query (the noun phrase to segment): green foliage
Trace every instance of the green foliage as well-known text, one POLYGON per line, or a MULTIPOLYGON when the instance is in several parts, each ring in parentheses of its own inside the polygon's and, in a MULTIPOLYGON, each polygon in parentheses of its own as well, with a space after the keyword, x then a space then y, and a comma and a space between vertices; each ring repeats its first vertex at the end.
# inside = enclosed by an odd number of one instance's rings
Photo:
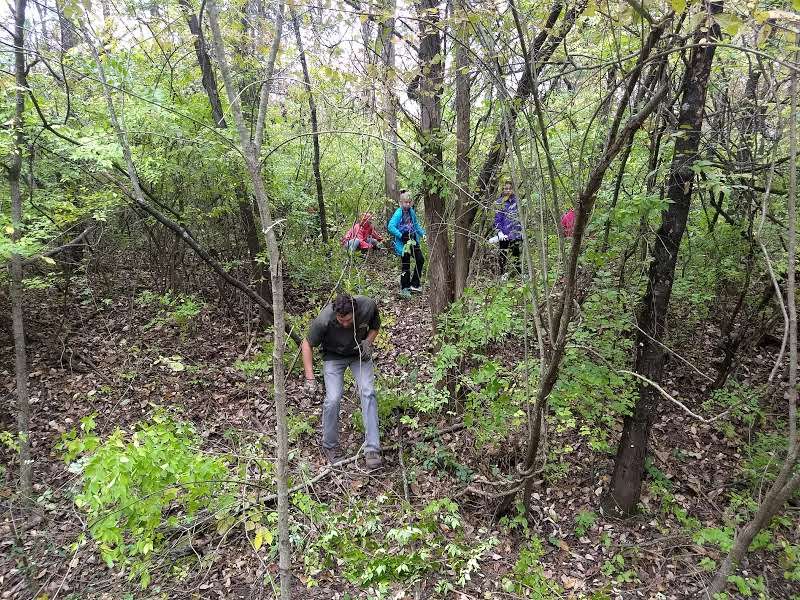
POLYGON ((226 459, 198 453, 199 439, 191 425, 176 420, 163 411, 157 411, 150 421, 141 424, 130 433, 118 428, 104 440, 95 433, 95 417, 81 419, 80 432, 73 430, 64 435, 61 447, 70 470, 80 475, 81 486, 75 497, 75 505, 87 514, 90 533, 97 543, 103 558, 109 566, 119 564, 132 566, 131 576, 139 575, 142 588, 149 584, 148 560, 165 542, 165 528, 189 525, 200 508, 219 508, 231 503, 233 498, 225 489, 224 481, 229 477, 226 459))
POLYGON ((387 512, 387 496, 380 496, 374 501, 353 504, 343 513, 337 514, 305 495, 297 495, 294 501, 303 514, 313 521, 316 535, 304 539, 302 551, 305 568, 309 578, 308 585, 315 585, 314 575, 337 564, 343 577, 349 582, 362 588, 387 589, 388 584, 395 582, 409 583, 431 575, 439 577, 435 592, 442 595, 464 586, 478 569, 480 559, 498 542, 492 536, 472 545, 466 539, 458 506, 447 498, 431 502, 420 510, 393 515, 387 512))
POLYGON ((608 578, 613 578, 615 582, 619 584, 624 583, 628 583, 638 581, 638 577, 635 571, 626 567, 625 557, 620 553, 616 553, 609 559, 604 562, 601 568, 601 572, 608 578))
MULTIPOLYGON (((626 311, 628 300, 626 294, 604 287, 588 297, 582 308, 582 318, 573 330, 572 343, 566 350, 558 381, 549 399, 558 421, 558 429, 565 430, 577 427, 580 434, 587 439, 590 447, 597 451, 610 452, 609 435, 620 417, 629 414, 635 400, 636 387, 632 377, 618 373, 617 369, 628 369, 633 341, 630 334, 631 320, 626 311)), ((601 280, 607 280, 607 276, 601 276, 601 280)))
POLYGON ((146 289, 137 296, 137 303, 141 305, 156 308, 158 313, 144 328, 148 328, 172 324, 176 325, 185 333, 191 321, 198 316, 205 306, 197 297, 191 294, 177 294, 170 292, 160 295, 146 289))
POLYGON ((592 511, 580 511, 576 517, 575 524, 575 532, 577 536, 584 536, 591 528, 597 520, 597 515, 592 511))
POLYGON ((794 545, 782 539, 781 546, 783 550, 783 555, 781 559, 781 566, 785 569, 783 575, 784 579, 795 582, 800 582, 800 545, 794 545))
POLYGON ((503 579, 502 584, 503 590, 507 592, 520 595, 537 600, 554 600, 562 597, 563 591, 559 584, 545 576, 541 561, 544 554, 541 540, 534 536, 528 542, 527 546, 520 549, 519 556, 512 570, 512 577, 503 579))

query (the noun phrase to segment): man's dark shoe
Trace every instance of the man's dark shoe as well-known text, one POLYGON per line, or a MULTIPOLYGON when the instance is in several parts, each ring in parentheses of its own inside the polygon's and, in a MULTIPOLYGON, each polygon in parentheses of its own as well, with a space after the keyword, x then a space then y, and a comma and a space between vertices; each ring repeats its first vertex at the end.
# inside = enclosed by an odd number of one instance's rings
POLYGON ((341 460, 341 456, 338 448, 334 447, 335 448, 328 448, 322 447, 323 453, 330 464, 334 464, 340 460, 341 460))
POLYGON ((379 452, 375 451, 366 451, 365 454, 366 465, 368 470, 374 470, 378 469, 382 467, 382 459, 379 452))

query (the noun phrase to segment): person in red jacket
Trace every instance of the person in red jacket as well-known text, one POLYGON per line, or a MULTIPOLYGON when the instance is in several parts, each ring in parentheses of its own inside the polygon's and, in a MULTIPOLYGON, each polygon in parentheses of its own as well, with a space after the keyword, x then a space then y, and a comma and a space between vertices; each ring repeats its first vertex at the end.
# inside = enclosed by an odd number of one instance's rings
POLYGON ((384 239, 376 233, 372 223, 373 214, 365 211, 344 236, 342 243, 350 252, 357 250, 365 251, 376 248, 381 248, 380 242, 384 239))

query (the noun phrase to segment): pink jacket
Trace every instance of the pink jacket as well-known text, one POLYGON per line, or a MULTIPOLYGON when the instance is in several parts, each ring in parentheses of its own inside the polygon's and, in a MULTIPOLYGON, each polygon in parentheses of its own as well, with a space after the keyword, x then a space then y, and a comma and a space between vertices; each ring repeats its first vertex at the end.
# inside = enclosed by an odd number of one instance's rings
POLYGON ((359 247, 363 249, 369 249, 370 245, 367 239, 372 238, 378 241, 382 241, 382 237, 378 235, 371 223, 372 213, 365 213, 360 216, 359 221, 354 224, 346 233, 342 241, 343 245, 352 240, 357 239, 360 241, 359 247))
POLYGON ((575 221, 575 214, 574 209, 571 208, 562 216, 561 220, 561 224, 564 231, 564 235, 567 237, 571 237, 573 236, 575 221))

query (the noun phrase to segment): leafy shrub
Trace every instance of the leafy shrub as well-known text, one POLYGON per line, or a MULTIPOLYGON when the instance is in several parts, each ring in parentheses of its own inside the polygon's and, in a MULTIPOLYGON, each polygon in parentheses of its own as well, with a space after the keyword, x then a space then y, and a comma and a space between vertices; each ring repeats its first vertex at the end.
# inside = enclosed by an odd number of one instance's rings
POLYGON ((586 438, 593 450, 610 452, 609 435, 619 418, 629 414, 635 400, 636 387, 632 377, 616 371, 628 367, 633 344, 630 333, 630 319, 625 308, 627 299, 625 294, 611 289, 602 289, 588 297, 582 308, 582 318, 573 331, 571 344, 566 350, 558 381, 549 398, 561 429, 574 428, 580 419, 579 433, 586 438))
POLYGON ((175 294, 171 292, 162 295, 146 290, 137 295, 137 303, 143 306, 153 306, 158 309, 158 313, 144 328, 149 328, 169 324, 177 325, 182 331, 186 331, 191 321, 200 314, 205 304, 195 296, 191 294, 175 294))
POLYGON ((441 594, 465 585, 478 568, 481 557, 498 542, 493 536, 470 547, 465 538, 458 506, 451 500, 445 498, 431 502, 420 511, 388 515, 385 506, 387 496, 379 496, 375 502, 357 503, 343 513, 333 513, 325 506, 304 495, 300 503, 295 496, 295 505, 312 520, 319 534, 311 540, 307 538, 302 552, 306 570, 309 576, 308 585, 315 585, 314 575, 327 568, 331 568, 337 563, 344 578, 354 585, 385 590, 390 583, 399 582, 409 583, 435 573, 440 578, 435 590, 441 594))
POLYGON ((132 565, 131 577, 138 575, 143 588, 149 584, 148 560, 165 540, 164 526, 174 527, 191 523, 193 517, 201 508, 222 506, 231 503, 234 498, 225 492, 224 482, 228 477, 228 466, 223 458, 207 456, 197 452, 199 440, 192 426, 174 419, 163 412, 157 412, 150 421, 141 424, 131 433, 118 428, 104 440, 94 433, 95 422, 92 416, 81 419, 80 433, 73 430, 65 435, 61 446, 71 471, 80 474, 81 486, 74 499, 77 506, 88 515, 90 533, 97 543, 103 558, 110 567, 115 564, 132 565))
POLYGON ((540 538, 534 536, 529 542, 527 547, 521 549, 517 560, 512 570, 512 578, 504 578, 502 584, 504 591, 539 600, 554 600, 563 596, 563 590, 559 584, 545 576, 541 562, 544 552, 540 538))

